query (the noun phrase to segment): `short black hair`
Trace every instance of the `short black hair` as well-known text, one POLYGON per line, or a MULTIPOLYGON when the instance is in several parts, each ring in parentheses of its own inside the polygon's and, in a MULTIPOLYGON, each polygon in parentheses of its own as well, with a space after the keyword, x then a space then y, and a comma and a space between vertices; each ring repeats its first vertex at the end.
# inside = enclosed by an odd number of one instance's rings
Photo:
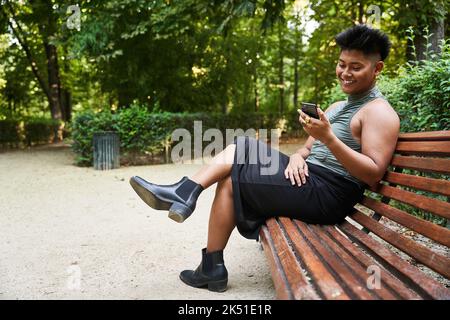
POLYGON ((371 28, 363 24, 359 24, 345 30, 337 35, 335 38, 336 42, 342 50, 358 50, 367 55, 374 54, 379 54, 383 62, 386 59, 389 53, 391 43, 387 35, 380 31, 381 30, 371 28))

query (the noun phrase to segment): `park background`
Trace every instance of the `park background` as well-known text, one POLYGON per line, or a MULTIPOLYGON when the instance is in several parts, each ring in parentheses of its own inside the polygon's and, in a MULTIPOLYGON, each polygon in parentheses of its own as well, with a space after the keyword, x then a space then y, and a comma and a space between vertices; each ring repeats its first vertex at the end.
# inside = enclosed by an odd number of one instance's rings
MULTIPOLYGON (((177 272, 198 262, 198 249, 206 233, 207 212, 197 215, 182 228, 164 220, 152 221, 152 216, 131 192, 127 181, 133 174, 164 184, 195 172, 196 166, 175 166, 168 161, 167 153, 173 145, 171 134, 177 127, 193 131, 193 121, 202 121, 203 129, 278 129, 282 134, 280 148, 288 153, 298 147, 304 137, 296 111, 301 101, 316 102, 324 110, 334 101, 345 99, 336 80, 335 69, 339 52, 333 36, 353 25, 366 22, 386 33, 392 41, 392 48, 378 86, 401 117, 402 131, 450 130, 450 2, 425 0, 400 1, 332 0, 291 1, 275 0, 155 0, 56 1, 48 0, 18 1, 0 0, 0 130, 1 234, 7 235, 1 247, 3 260, 0 264, 0 298, 106 298, 170 298, 191 297, 210 298, 207 294, 190 291, 177 283, 177 272), (121 168, 106 172, 93 171, 93 134, 100 131, 114 131, 119 135, 121 168), (68 291, 67 277, 72 275, 71 266, 82 266, 84 289, 68 291), (178 237, 190 238, 184 247, 186 254, 177 247, 170 232, 175 229, 178 237), (161 262, 169 265, 168 284, 163 284, 161 262), (163 255, 172 249, 173 255, 163 255)), ((261 253, 255 245, 234 240, 229 250, 244 251, 247 262, 235 256, 237 278, 233 280, 230 298, 273 298, 271 281, 261 253)), ((197 211, 208 211, 214 191, 209 190, 197 211)), ((443 225, 445 220, 412 210, 414 214, 443 225)))

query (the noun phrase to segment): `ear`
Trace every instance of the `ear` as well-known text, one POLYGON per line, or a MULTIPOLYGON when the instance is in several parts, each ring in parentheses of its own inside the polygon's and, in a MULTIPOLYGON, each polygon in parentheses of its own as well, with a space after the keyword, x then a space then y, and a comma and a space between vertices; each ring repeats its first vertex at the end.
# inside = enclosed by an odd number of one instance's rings
POLYGON ((378 76, 381 72, 384 67, 384 62, 380 60, 381 61, 376 62, 375 67, 375 76, 378 76))

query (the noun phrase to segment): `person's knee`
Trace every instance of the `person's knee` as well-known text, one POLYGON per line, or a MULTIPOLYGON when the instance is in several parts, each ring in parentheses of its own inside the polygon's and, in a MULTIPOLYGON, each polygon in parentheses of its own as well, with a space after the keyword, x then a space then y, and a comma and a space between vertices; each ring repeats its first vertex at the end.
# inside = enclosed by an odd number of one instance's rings
POLYGON ((228 193, 232 194, 232 182, 231 175, 230 175, 225 178, 221 180, 218 182, 217 191, 230 192, 228 193))

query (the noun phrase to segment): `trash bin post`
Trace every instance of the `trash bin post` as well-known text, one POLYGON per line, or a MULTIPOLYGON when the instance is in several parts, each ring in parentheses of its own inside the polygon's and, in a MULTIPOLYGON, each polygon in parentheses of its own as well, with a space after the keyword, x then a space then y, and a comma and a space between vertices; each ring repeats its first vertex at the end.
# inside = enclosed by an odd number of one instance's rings
POLYGON ((108 170, 118 168, 120 167, 120 160, 119 156, 120 150, 120 144, 119 137, 116 132, 108 131, 106 132, 100 132, 94 133, 93 138, 93 165, 95 170, 108 170))

